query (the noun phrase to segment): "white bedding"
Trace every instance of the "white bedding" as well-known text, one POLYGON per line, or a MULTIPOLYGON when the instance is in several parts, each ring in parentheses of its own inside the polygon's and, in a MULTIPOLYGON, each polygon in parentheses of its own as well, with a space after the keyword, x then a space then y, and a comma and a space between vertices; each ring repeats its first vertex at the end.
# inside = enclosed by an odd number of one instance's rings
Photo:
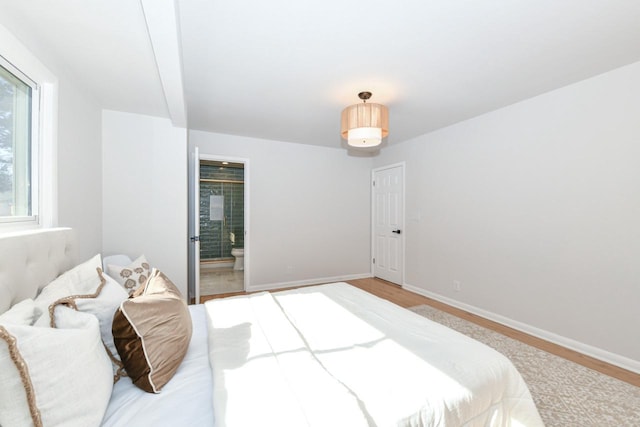
POLYGON ((128 377, 122 378, 114 385, 111 399, 101 425, 114 427, 131 426, 139 427, 150 426, 210 426, 214 424, 212 401, 212 380, 208 357, 206 317, 203 305, 189 306, 193 327, 193 333, 187 354, 175 375, 164 387, 159 394, 148 393, 135 386, 128 377))
POLYGON ((269 294, 265 293, 209 301, 205 304, 209 331, 209 354, 213 378, 213 405, 217 427, 234 426, 423 426, 543 426, 542 422, 524 381, 508 359, 483 344, 345 283, 337 283, 269 294))
MULTIPOLYGON (((174 377, 159 394, 149 394, 135 387, 127 377, 115 385, 103 422, 104 426, 284 426, 357 426, 361 425, 442 426, 538 426, 542 423, 524 382, 508 360, 488 347, 406 310, 345 284, 333 284, 271 294, 265 293, 212 301, 203 306, 191 306, 193 334, 186 357, 174 377)), ((3 260, 0 278, 0 314, 22 299, 35 297, 39 289, 75 264, 75 237, 71 229, 51 229, 0 237, 0 254, 3 260)))

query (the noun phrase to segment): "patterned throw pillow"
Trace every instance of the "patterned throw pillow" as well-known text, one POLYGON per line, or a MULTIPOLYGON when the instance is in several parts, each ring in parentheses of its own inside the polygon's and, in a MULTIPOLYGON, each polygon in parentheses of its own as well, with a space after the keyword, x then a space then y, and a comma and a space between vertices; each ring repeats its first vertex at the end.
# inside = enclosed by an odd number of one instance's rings
POLYGON ((151 271, 150 265, 143 254, 140 257, 127 266, 108 265, 108 275, 110 276, 120 283, 131 296, 140 286, 142 286, 146 282, 150 275, 151 271))

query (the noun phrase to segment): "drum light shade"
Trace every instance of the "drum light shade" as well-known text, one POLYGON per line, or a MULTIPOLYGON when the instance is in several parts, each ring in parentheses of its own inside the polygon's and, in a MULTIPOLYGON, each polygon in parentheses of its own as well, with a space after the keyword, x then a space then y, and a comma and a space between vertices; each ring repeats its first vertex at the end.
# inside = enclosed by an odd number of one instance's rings
POLYGON ((364 102, 362 103, 349 106, 342 111, 341 122, 341 134, 343 138, 347 139, 349 146, 359 148, 374 147, 380 144, 383 138, 388 135, 388 109, 384 105, 365 102, 372 96, 370 92, 362 92, 358 95, 364 102))

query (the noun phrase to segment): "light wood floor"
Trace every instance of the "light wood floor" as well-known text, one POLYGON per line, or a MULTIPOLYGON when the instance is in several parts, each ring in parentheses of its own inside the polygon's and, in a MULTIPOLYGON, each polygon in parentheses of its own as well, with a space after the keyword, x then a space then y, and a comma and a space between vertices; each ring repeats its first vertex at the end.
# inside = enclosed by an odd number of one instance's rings
MULTIPOLYGON (((479 316, 403 289, 399 286, 376 278, 367 278, 348 281, 350 284, 405 308, 425 304, 497 332, 527 344, 610 376, 640 387, 640 375, 566 348, 549 342, 479 316)), ((246 294, 243 292, 202 297, 201 302, 215 298, 246 294)))

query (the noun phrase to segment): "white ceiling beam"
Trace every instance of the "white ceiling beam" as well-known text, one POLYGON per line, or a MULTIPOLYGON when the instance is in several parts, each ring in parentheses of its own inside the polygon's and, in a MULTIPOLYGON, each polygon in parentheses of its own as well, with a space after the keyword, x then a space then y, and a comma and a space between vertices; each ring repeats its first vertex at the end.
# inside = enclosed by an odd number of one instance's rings
POLYGON ((173 126, 187 128, 187 116, 183 80, 182 57, 180 42, 180 32, 178 14, 178 6, 174 0, 140 0, 142 6, 149 35, 153 49, 156 63, 169 113, 173 126))

